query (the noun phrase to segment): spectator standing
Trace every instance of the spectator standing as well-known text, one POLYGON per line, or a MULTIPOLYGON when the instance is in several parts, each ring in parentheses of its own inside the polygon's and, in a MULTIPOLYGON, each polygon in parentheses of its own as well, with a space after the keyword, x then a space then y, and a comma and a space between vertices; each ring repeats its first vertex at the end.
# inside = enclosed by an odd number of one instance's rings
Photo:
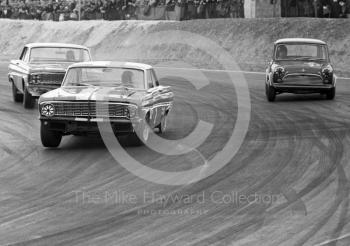
POLYGON ((239 16, 239 0, 231 0, 230 3, 230 17, 233 18, 239 18, 240 14, 239 16))
POLYGON ((77 8, 76 10, 75 8, 70 14, 69 20, 70 19, 71 20, 75 20, 75 21, 79 19, 78 12, 77 8))
POLYGON ((184 16, 184 8, 185 0, 176 0, 175 5, 175 10, 176 20, 182 20, 184 16))
POLYGON ((229 17, 229 1, 218 0, 216 7, 217 15, 218 18, 225 18, 229 17))
POLYGON ((11 19, 19 19, 19 8, 18 7, 14 7, 13 12, 11 16, 11 19))
POLYGON ((12 12, 11 8, 7 5, 8 6, 5 6, 4 10, 2 12, 2 18, 11 18, 12 14, 12 12))
POLYGON ((100 0, 98 0, 95 6, 95 16, 96 20, 100 20, 103 19, 103 12, 102 14, 103 2, 100 0))
POLYGON ((196 16, 196 9, 194 0, 187 0, 187 7, 186 16, 187 18, 185 19, 194 19, 196 16))
MULTIPOLYGON (((136 9, 136 5, 134 1, 132 0, 125 0, 125 5, 122 6, 122 18, 127 20, 128 19, 137 19, 137 17, 135 15, 136 9)), ((154 5, 154 6, 151 7, 155 7, 156 3, 156 1, 154 5)))
POLYGON ((212 18, 216 18, 216 0, 206 0, 206 17, 207 19, 212 18))
POLYGON ((175 0, 166 0, 165 5, 166 5, 165 10, 165 18, 166 20, 170 20, 171 19, 170 17, 170 13, 168 12, 174 12, 175 10, 175 0))
POLYGON ((100 10, 102 14, 102 18, 105 20, 108 20, 107 10, 108 8, 108 4, 106 0, 103 0, 103 2, 102 6, 100 10))
POLYGON ((116 0, 111 0, 108 5, 107 9, 106 13, 107 11, 107 17, 108 15, 107 19, 110 20, 116 20, 120 19, 119 9, 118 8, 116 0))

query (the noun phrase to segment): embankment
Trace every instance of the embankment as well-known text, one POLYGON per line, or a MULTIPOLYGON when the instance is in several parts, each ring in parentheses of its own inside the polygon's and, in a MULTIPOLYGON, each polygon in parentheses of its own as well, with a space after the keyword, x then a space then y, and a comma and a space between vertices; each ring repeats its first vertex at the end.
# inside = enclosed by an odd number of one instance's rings
POLYGON ((224 51, 228 52, 240 67, 244 70, 262 71, 271 55, 274 40, 286 37, 302 37, 317 38, 328 42, 332 61, 339 72, 343 75, 349 74, 348 70, 350 63, 350 21, 346 19, 315 19, 305 18, 291 19, 281 19, 223 19, 197 20, 181 22, 151 21, 119 21, 109 22, 105 21, 59 22, 51 22, 4 20, 0 20, 0 51, 2 60, 15 58, 19 55, 21 47, 27 42, 70 42, 89 46, 92 50, 95 60, 129 60, 144 61, 154 64, 166 61, 180 61, 197 66, 208 68, 222 68, 220 64, 220 54, 224 51), (221 51, 216 51, 217 47, 211 45, 207 46, 201 45, 209 39, 221 47, 221 51), (193 37, 185 41, 189 41, 190 45, 184 44, 184 33, 193 37), (211 54, 217 53, 216 57, 211 54))

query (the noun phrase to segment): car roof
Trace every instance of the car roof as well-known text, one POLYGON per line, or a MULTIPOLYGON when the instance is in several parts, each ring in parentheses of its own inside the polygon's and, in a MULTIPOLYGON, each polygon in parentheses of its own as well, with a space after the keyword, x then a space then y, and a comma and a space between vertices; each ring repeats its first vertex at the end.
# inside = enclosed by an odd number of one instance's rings
POLYGON ((286 43, 305 43, 322 44, 327 44, 323 41, 318 39, 302 38, 283 38, 285 39, 280 39, 275 42, 275 44, 286 43))
POLYGON ((72 64, 69 68, 78 67, 119 67, 124 68, 139 69, 143 70, 152 68, 152 66, 148 65, 149 64, 130 62, 114 61, 95 61, 91 62, 84 62, 76 63, 72 64))
POLYGON ((42 47, 55 47, 70 48, 74 48, 89 49, 85 46, 75 44, 59 43, 30 43, 25 45, 25 46, 29 48, 42 47))

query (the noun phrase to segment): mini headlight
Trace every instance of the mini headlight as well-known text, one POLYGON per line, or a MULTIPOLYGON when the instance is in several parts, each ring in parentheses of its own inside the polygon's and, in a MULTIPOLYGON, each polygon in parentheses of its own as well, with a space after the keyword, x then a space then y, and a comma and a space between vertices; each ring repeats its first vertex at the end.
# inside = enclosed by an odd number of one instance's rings
POLYGON ((285 71, 284 67, 280 66, 278 66, 275 68, 275 72, 281 75, 284 75, 285 71))
POLYGON ((322 74, 326 75, 329 74, 333 72, 333 70, 332 66, 328 64, 327 66, 326 64, 326 66, 322 68, 322 74))
POLYGON ((279 65, 274 65, 276 66, 272 67, 273 71, 273 81, 276 82, 281 82, 283 79, 285 75, 285 71, 284 67, 283 67, 279 65))
POLYGON ((41 109, 41 113, 43 116, 50 117, 54 116, 55 112, 55 107, 51 104, 47 104, 43 105, 41 109))

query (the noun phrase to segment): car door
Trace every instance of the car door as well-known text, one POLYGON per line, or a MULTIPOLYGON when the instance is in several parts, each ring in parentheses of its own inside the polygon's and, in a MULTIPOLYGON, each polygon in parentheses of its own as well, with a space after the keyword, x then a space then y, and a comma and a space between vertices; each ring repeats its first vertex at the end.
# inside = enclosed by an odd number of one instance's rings
POLYGON ((24 77, 28 75, 28 69, 27 71, 28 66, 27 65, 27 61, 29 54, 29 49, 28 47, 24 47, 18 60, 15 60, 11 61, 10 68, 10 70, 11 76, 17 88, 22 92, 23 92, 23 88, 22 83, 24 77))

